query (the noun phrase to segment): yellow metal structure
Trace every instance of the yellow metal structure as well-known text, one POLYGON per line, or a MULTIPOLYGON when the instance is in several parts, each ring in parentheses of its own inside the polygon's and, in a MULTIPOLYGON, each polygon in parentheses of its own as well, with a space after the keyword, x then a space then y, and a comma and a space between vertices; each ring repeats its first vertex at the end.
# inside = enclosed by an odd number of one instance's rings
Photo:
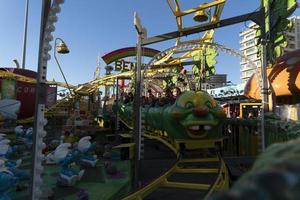
MULTIPOLYGON (((198 21, 204 17, 205 10, 211 8, 215 8, 213 13, 210 19, 207 23, 208 24, 214 24, 218 22, 219 21, 226 1, 224 0, 216 0, 212 2, 208 3, 201 4, 199 7, 185 10, 181 10, 179 1, 178 0, 174 0, 175 4, 176 5, 173 4, 171 0, 167 0, 168 3, 176 19, 178 30, 180 32, 184 29, 183 24, 183 20, 182 18, 183 16, 195 13, 197 17, 196 18, 198 21)), ((198 49, 194 49, 190 50, 187 52, 178 51, 174 49, 154 63, 154 65, 159 65, 163 63, 172 64, 174 64, 173 65, 182 63, 185 60, 191 58, 196 54, 198 49), (180 54, 177 57, 176 54, 180 54), (181 54, 184 53, 183 55, 181 54)), ((194 42, 212 42, 214 33, 214 30, 209 30, 204 33, 202 37, 196 41, 194 42)), ((178 39, 175 46, 180 44, 180 38, 178 38, 178 39)), ((206 47, 201 47, 204 48, 206 47)))
MULTIPOLYGON (((35 84, 36 83, 36 79, 28 77, 11 72, 7 71, 0 71, 0 76, 1 78, 5 78, 14 79, 14 80, 23 82, 35 84)), ((67 87, 65 83, 54 81, 47 81, 47 84, 50 85, 55 85, 66 88, 67 87)), ((72 85, 68 85, 71 86, 69 87, 73 89, 76 87, 72 85)))
POLYGON ((173 151, 177 158, 179 157, 179 152, 178 148, 175 148, 170 142, 163 138, 159 136, 150 134, 144 134, 144 138, 145 137, 149 139, 154 139, 160 142, 166 146, 173 151))
MULTIPOLYGON (((126 71, 128 72, 123 72, 116 74, 107 75, 100 78, 97 78, 91 81, 84 84, 80 85, 75 89, 74 90, 75 93, 81 95, 87 95, 94 92, 100 88, 100 87, 105 86, 114 85, 117 78, 120 79, 132 79, 134 75, 134 72, 132 71, 126 71)), ((167 69, 168 69, 175 66, 166 64, 164 65, 162 65, 158 66, 158 69, 154 69, 147 71, 147 77, 151 77, 158 73, 163 73, 167 69)))
POLYGON ((134 149, 135 147, 135 143, 124 143, 126 144, 121 144, 113 147, 113 149, 127 149, 125 148, 129 149, 129 159, 133 159, 134 157, 134 153, 135 153, 134 149))
POLYGON ((174 143, 175 148, 179 150, 180 149, 180 145, 183 144, 185 145, 186 149, 193 150, 193 149, 206 148, 214 148, 217 142, 218 143, 221 145, 222 145, 222 143, 223 139, 217 139, 219 140, 213 139, 209 140, 207 139, 205 140, 175 140, 174 143))
POLYGON ((216 7, 216 10, 212 18, 214 19, 214 21, 218 18, 219 18, 224 6, 225 2, 225 0, 216 0, 212 2, 208 3, 201 4, 201 5, 195 8, 193 8, 185 10, 181 10, 180 5, 181 4, 177 1, 179 0, 174 0, 175 4, 175 6, 172 2, 172 0, 167 0, 167 2, 173 13, 176 18, 177 26, 178 26, 178 30, 181 31, 183 30, 183 21, 182 17, 186 15, 192 14, 199 11, 214 7, 216 7))
POLYGON ((208 20, 208 16, 206 12, 203 10, 199 10, 201 11, 197 11, 194 16, 194 18, 193 16, 194 21, 201 22, 207 21, 208 20))
POLYGON ((143 199, 160 187, 177 188, 183 189, 198 190, 209 190, 205 198, 206 199, 212 194, 217 191, 229 189, 229 181, 228 172, 225 163, 219 154, 215 157, 211 158, 186 159, 181 159, 177 161, 175 165, 161 176, 146 186, 134 193, 122 199, 125 200, 141 200, 143 199), (218 174, 216 181, 212 184, 192 183, 180 182, 174 181, 170 181, 167 179, 175 173, 185 173, 189 174, 204 173, 214 173, 218 174), (184 168, 178 166, 182 163, 200 163, 203 162, 220 162, 220 168, 184 168))
MULTIPOLYGON (((182 159, 179 152, 180 148, 179 147, 180 143, 184 143, 188 149, 202 149, 211 148, 215 147, 215 144, 218 143, 222 144, 222 140, 204 140, 202 141, 198 140, 189 141, 185 140, 171 141, 166 141, 167 137, 163 137, 152 133, 142 135, 149 139, 153 139, 158 141, 162 143, 173 151, 177 157, 178 161, 166 172, 164 174, 136 192, 122 199, 125 200, 142 200, 157 189, 161 187, 175 188, 195 190, 208 190, 207 194, 204 199, 206 199, 216 191, 225 190, 229 189, 229 177, 226 165, 224 161, 221 156, 217 153, 216 157, 198 158, 182 159), (191 183, 172 181, 167 180, 174 174, 179 174, 178 173, 185 174, 218 174, 214 184, 191 183), (219 168, 186 168, 180 167, 180 164, 185 163, 203 163, 206 162, 216 162, 220 163, 219 168)), ((115 148, 119 148, 117 145, 115 148)))

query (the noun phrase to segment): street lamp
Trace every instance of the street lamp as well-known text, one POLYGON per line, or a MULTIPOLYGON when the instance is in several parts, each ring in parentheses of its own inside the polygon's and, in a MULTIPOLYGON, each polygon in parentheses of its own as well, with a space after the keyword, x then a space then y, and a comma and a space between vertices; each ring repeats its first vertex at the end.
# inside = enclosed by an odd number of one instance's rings
POLYGON ((208 20, 208 16, 206 12, 204 11, 206 10, 198 10, 200 11, 196 11, 194 17, 193 16, 194 21, 199 22, 204 22, 208 20))
POLYGON ((26 0, 25 10, 25 14, 24 29, 23 44, 22 60, 22 69, 25 69, 25 65, 26 53, 26 48, 27 38, 27 34, 28 18, 28 14, 29 0, 26 0))
POLYGON ((60 38, 56 38, 55 40, 54 57, 61 73, 65 82, 70 93, 70 95, 72 95, 71 90, 65 76, 63 72, 56 56, 56 52, 60 54, 68 54, 70 52, 65 42, 60 38), (57 42, 60 41, 60 42, 58 45, 57 42))

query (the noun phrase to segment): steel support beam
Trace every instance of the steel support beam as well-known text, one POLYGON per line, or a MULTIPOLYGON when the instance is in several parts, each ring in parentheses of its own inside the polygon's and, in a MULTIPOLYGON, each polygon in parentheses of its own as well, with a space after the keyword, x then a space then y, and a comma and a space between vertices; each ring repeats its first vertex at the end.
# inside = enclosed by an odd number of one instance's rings
POLYGON ((35 173, 37 165, 36 160, 38 153, 37 151, 38 149, 37 143, 38 139, 38 133, 41 126, 44 126, 40 124, 44 117, 44 106, 46 102, 46 89, 47 87, 45 74, 42 72, 45 72, 47 68, 43 61, 43 45, 45 33, 45 29, 48 15, 50 10, 51 4, 51 0, 43 0, 42 3, 41 20, 40 31, 39 48, 38 65, 37 82, 36 86, 35 109, 34 123, 33 136, 32 159, 31 171, 32 175, 31 180, 30 199, 35 200, 40 199, 36 193, 36 188, 35 183, 37 176, 35 173))
POLYGON ((139 187, 140 162, 141 158, 141 96, 142 76, 141 72, 142 58, 142 44, 143 40, 145 37, 145 31, 142 26, 139 16, 135 12, 134 24, 136 28, 138 37, 137 40, 137 48, 136 46, 137 52, 137 63, 135 71, 136 72, 135 77, 135 84, 134 105, 134 130, 135 152, 135 164, 134 183, 134 187, 137 188, 139 187))
POLYGON ((260 11, 253 12, 246 14, 226 19, 218 21, 218 22, 212 24, 212 23, 194 26, 193 27, 185 28, 181 31, 176 31, 163 34, 152 37, 146 38, 148 39, 143 40, 142 44, 143 46, 168 40, 197 33, 202 32, 213 29, 220 28, 226 26, 232 25, 246 21, 250 20, 254 22, 260 26, 264 26, 264 15, 263 10, 258 10, 260 11))

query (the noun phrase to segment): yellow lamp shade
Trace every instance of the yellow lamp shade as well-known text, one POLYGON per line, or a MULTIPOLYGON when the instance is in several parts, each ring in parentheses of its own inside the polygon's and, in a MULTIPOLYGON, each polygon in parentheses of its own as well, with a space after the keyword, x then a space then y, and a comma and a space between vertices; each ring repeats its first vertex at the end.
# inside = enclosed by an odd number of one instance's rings
POLYGON ((196 12, 193 18, 195 20, 193 21, 199 22, 203 22, 208 20, 208 16, 206 12, 204 10, 200 10, 196 12))
POLYGON ((56 48, 57 52, 61 54, 66 54, 70 52, 67 46, 64 42, 60 42, 56 48))

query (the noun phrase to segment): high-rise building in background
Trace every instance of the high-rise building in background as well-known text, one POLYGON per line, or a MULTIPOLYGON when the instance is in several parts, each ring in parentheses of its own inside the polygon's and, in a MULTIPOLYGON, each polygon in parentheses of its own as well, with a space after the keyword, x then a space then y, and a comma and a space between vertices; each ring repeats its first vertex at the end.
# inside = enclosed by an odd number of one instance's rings
MULTIPOLYGON (((240 51, 249 59, 255 63, 259 67, 261 67, 261 60, 260 56, 258 56, 257 52, 258 48, 256 47, 258 40, 258 38, 256 38, 256 31, 258 27, 255 23, 251 23, 247 28, 240 33, 240 51)), ((288 40, 288 46, 285 48, 283 53, 286 53, 300 48, 300 16, 289 18, 294 21, 294 27, 290 30, 286 32, 287 42, 288 40)), ((255 71, 255 68, 248 63, 245 59, 242 59, 240 63, 240 68, 241 76, 240 76, 242 83, 246 83, 251 76, 255 71)))

